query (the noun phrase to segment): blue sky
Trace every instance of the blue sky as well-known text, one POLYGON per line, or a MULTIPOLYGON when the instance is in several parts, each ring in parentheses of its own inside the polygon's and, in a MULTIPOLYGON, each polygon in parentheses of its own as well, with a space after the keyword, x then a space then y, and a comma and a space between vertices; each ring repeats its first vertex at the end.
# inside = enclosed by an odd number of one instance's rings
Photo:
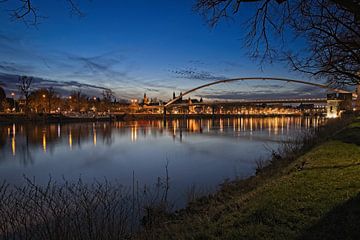
MULTIPOLYGON (((11 89, 16 81, 15 75, 28 75, 37 77, 39 86, 56 82, 60 91, 75 89, 95 95, 101 93, 101 87, 112 89, 119 98, 139 97, 145 92, 151 97, 158 97, 165 100, 172 96, 173 91, 179 92, 219 78, 262 76, 288 77, 301 79, 305 77, 289 71, 283 63, 263 66, 261 70, 259 64, 251 60, 247 55, 248 50, 244 48, 243 39, 246 29, 242 23, 251 16, 256 5, 250 4, 242 5, 241 15, 233 21, 222 23, 213 29, 209 28, 202 17, 192 10, 194 0, 159 0, 155 1, 141 0, 137 1, 129 0, 120 1, 114 0, 102 1, 98 0, 86 1, 79 1, 80 7, 86 16, 82 18, 70 15, 65 0, 33 0, 33 4, 38 10, 38 14, 45 17, 37 27, 30 27, 21 22, 15 22, 10 19, 7 11, 14 8, 13 2, 0 5, 0 77, 0 81, 11 89)), ((216 93, 223 96, 232 95, 242 99, 242 92, 248 94, 250 87, 260 94, 277 93, 281 95, 289 94, 288 86, 270 83, 268 89, 262 81, 259 85, 254 83, 229 85, 201 91, 194 95, 215 98, 216 93)), ((304 87, 293 86, 300 94, 311 90, 304 87)))

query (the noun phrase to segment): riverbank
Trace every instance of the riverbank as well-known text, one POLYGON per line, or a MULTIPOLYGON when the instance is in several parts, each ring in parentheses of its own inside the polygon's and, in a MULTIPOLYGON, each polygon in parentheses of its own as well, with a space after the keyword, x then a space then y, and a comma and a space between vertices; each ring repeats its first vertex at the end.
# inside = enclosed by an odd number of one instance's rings
MULTIPOLYGON (((260 170, 258 175, 245 180, 236 181, 232 183, 224 184, 219 192, 211 196, 202 198, 190 204, 188 208, 165 218, 156 230, 150 234, 153 239, 309 239, 360 239, 360 232, 358 228, 360 220, 360 118, 338 132, 332 132, 340 126, 332 128, 328 126, 326 133, 332 137, 322 137, 313 140, 316 147, 310 147, 313 143, 305 144, 301 151, 296 150, 292 152, 304 153, 299 156, 291 156, 287 159, 282 159, 281 155, 273 154, 272 163, 260 170)), ((149 231, 146 235, 149 239, 149 231)))

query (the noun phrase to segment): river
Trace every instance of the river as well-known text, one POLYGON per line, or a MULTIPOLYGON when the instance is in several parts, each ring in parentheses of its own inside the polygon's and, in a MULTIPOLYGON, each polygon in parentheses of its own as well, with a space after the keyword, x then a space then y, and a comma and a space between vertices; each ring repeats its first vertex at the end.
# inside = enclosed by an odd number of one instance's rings
POLYGON ((189 119, 168 121, 165 128, 162 121, 101 122, 95 123, 41 124, 10 124, 0 125, 0 180, 5 180, 11 184, 20 184, 24 182, 24 175, 41 184, 45 183, 51 178, 56 181, 68 180, 74 181, 80 178, 84 181, 103 180, 116 181, 125 186, 131 186, 135 180, 139 186, 156 184, 159 177, 165 179, 167 166, 169 178, 169 196, 175 204, 182 205, 190 189, 194 186, 205 191, 213 191, 224 179, 244 178, 254 174, 257 160, 269 158, 271 149, 276 149, 282 141, 292 138, 306 129, 317 127, 325 122, 324 118, 317 117, 288 117, 244 118, 240 117, 224 119, 189 119))

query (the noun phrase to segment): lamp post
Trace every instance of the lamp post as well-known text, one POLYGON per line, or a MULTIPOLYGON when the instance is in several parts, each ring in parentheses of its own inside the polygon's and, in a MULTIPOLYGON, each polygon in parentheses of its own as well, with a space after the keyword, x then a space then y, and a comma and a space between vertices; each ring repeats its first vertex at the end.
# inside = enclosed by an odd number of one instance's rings
POLYGON ((15 101, 15 94, 13 91, 11 94, 13 101, 13 110, 12 108, 13 111, 16 110, 15 101))
MULTIPOLYGON (((43 93, 42 97, 44 100, 45 102, 46 95, 44 94, 43 93)), ((46 109, 45 107, 45 111, 46 113, 46 109)))

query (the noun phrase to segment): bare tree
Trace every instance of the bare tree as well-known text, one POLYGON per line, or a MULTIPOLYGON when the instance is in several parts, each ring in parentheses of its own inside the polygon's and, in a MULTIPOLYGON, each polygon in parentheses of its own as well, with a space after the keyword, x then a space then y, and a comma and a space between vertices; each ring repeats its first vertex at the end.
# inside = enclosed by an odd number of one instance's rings
POLYGON ((108 89, 106 90, 104 90, 102 94, 103 96, 103 101, 105 105, 105 109, 109 111, 110 111, 111 107, 111 104, 114 97, 114 92, 113 94, 112 90, 108 89))
MULTIPOLYGON (((19 21, 23 21, 25 24, 30 25, 36 25, 39 23, 39 19, 44 18, 46 18, 45 17, 39 14, 39 10, 33 2, 32 0, 18 0, 17 2, 16 0, 16 6, 14 9, 10 10, 10 15, 11 19, 19 21)), ((82 17, 86 15, 84 13, 79 6, 78 2, 75 0, 62 0, 66 3, 70 13, 77 16, 82 17)), ((14 0, 0 0, 0 4, 10 3, 11 2, 15 2, 14 0)))
POLYGON ((48 112, 51 113, 52 104, 54 99, 55 99, 56 95, 56 92, 53 87, 49 87, 51 88, 48 88, 47 93, 48 91, 48 97, 47 95, 48 101, 48 112))
POLYGON ((103 100, 107 102, 111 102, 114 97, 114 94, 112 90, 108 89, 106 90, 104 90, 102 94, 103 96, 103 100))
POLYGON ((251 2, 257 6, 253 16, 248 22, 248 29, 245 44, 250 50, 251 57, 260 58, 260 62, 279 60, 287 60, 293 69, 319 77, 326 77, 330 83, 341 84, 359 84, 360 78, 360 1, 356 0, 297 0, 291 1, 283 0, 198 0, 195 6, 195 10, 202 14, 212 28, 224 18, 231 18, 241 14, 240 5, 246 2, 251 2), (307 46, 295 46, 296 40, 305 41, 307 46))
POLYGON ((31 93, 31 86, 34 78, 25 76, 20 76, 18 82, 19 80, 19 90, 21 93, 25 98, 25 108, 26 112, 28 110, 29 98, 29 97, 31 93))

